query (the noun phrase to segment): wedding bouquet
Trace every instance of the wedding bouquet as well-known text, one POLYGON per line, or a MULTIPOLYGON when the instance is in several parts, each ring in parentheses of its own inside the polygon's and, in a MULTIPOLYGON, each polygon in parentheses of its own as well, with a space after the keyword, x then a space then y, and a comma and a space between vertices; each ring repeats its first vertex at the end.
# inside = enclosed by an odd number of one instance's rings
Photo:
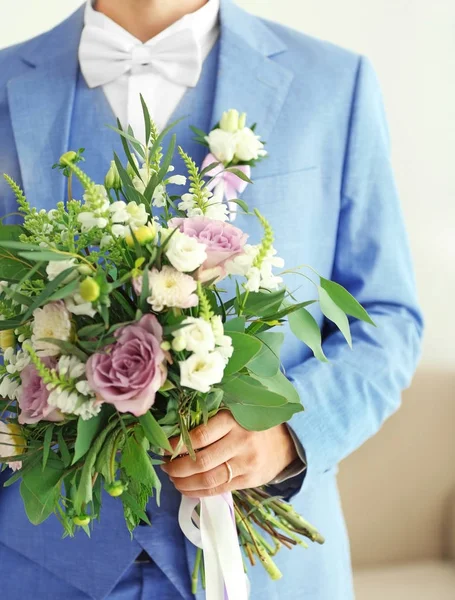
MULTIPOLYGON (((194 129, 198 141, 208 147, 208 156, 201 168, 179 147, 190 180, 187 193, 171 197, 168 185, 187 186, 187 177, 171 173, 177 138, 173 135, 164 154, 163 141, 170 128, 159 135, 144 103, 145 145, 118 124, 126 157, 126 166, 115 154, 103 186, 92 181, 80 167, 84 150, 64 153, 56 166, 68 180, 68 199, 48 211, 33 208, 13 180, 5 176, 16 197, 22 225, 0 225, 0 323, 3 363, 0 367, 0 462, 14 471, 5 486, 20 480, 20 491, 29 520, 36 526, 55 513, 68 537, 83 529, 88 535, 95 520, 102 517, 102 488, 123 503, 126 525, 131 532, 141 521, 149 523, 145 507, 152 496, 160 501, 160 481, 154 468, 163 462, 165 452, 178 457, 183 448, 195 459, 189 432, 221 411, 227 409, 244 429, 261 431, 284 423, 303 409, 296 391, 280 366, 280 347, 285 338, 279 327, 288 319, 292 333, 311 348, 318 359, 325 360, 319 327, 307 307, 318 301, 323 314, 337 325, 350 344, 348 315, 372 323, 367 313, 344 288, 319 276, 314 283, 318 298, 298 303, 283 283, 283 261, 276 256, 272 227, 256 209, 252 215, 263 225, 264 237, 249 245, 246 234, 227 220, 238 209, 250 214, 247 205, 237 197, 250 182, 251 168, 266 155, 264 144, 236 110, 228 111, 209 134, 194 129), (235 279, 235 296, 227 299, 222 287, 224 278, 235 279), (83 200, 73 199, 72 180, 75 176, 84 188, 83 200), (180 443, 173 450, 168 439, 179 435, 180 443)), ((272 558, 281 546, 306 545, 303 538, 322 543, 324 538, 281 498, 269 496, 265 487, 182 504, 181 523, 189 538, 214 514, 228 516, 239 557, 239 544, 253 565, 258 558, 273 578, 281 576, 272 558)), ((203 566, 199 549, 193 578, 195 583, 203 566)))

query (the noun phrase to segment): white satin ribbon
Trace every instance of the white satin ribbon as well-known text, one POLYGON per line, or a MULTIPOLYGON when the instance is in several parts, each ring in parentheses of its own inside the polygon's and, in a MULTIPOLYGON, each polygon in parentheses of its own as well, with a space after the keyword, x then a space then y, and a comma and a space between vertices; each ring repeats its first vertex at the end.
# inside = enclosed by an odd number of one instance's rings
POLYGON ((199 499, 193 499, 183 496, 179 512, 179 524, 186 537, 196 546, 203 549, 206 581, 206 600, 248 600, 248 585, 244 570, 235 522, 232 495, 229 493, 224 495, 199 499), (200 518, 197 514, 196 508, 200 503, 200 518))

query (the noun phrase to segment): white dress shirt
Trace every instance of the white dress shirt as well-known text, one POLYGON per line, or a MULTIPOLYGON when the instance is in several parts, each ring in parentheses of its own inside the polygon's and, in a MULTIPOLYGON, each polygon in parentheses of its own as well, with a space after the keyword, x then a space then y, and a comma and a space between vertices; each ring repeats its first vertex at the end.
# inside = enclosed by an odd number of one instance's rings
MULTIPOLYGON (((114 113, 124 127, 131 125, 137 138, 143 140, 143 114, 139 94, 143 96, 151 116, 159 130, 163 130, 188 88, 185 83, 167 78, 162 74, 140 64, 135 64, 133 68, 116 79, 101 86, 114 113)), ((189 28, 193 32, 198 45, 200 58, 204 61, 219 38, 219 12, 220 0, 210 0, 198 10, 185 16, 153 38, 155 41, 171 37, 178 43, 178 33, 189 28)), ((143 43, 104 14, 95 10, 92 4, 94 0, 87 0, 84 25, 99 28, 115 36, 120 36, 125 43, 138 48, 140 54, 143 43)), ((89 87, 95 87, 91 81, 86 78, 89 87)), ((84 36, 81 37, 81 48, 84 43, 84 36)), ((82 73, 85 72, 81 60, 82 73)))

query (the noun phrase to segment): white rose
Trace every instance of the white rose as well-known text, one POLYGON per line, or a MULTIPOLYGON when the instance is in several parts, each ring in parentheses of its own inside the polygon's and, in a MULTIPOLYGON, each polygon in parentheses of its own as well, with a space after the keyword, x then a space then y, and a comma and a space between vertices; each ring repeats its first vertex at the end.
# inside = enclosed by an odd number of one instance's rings
POLYGON ((193 272, 204 263, 207 257, 205 244, 201 244, 198 240, 176 230, 170 239, 165 251, 167 257, 171 263, 178 271, 185 272, 193 272))
POLYGON ((234 157, 237 143, 236 138, 237 134, 225 131, 221 129, 215 129, 205 138, 209 146, 211 152, 221 163, 228 163, 232 161, 234 157))
POLYGON ((72 327, 71 316, 65 305, 62 301, 58 301, 49 303, 41 308, 36 309, 33 313, 33 334, 31 339, 32 345, 39 356, 55 356, 60 354, 60 349, 55 345, 49 342, 41 341, 44 338, 52 338, 63 341, 68 341, 71 339, 72 327))
POLYGON ((251 160, 255 160, 260 156, 265 156, 266 152, 263 144, 255 133, 249 128, 246 127, 234 134, 236 143, 235 148, 235 156, 241 161, 247 162, 251 160))
MULTIPOLYGON (((59 275, 66 270, 71 268, 75 266, 75 260, 73 257, 72 259, 59 261, 50 261, 46 267, 46 272, 48 276, 49 281, 53 280, 59 275)), ((70 273, 63 283, 69 282, 77 273, 73 272, 74 273, 70 273)))
POLYGON ((181 379, 181 385, 193 389, 202 393, 206 393, 210 391, 211 386, 221 382, 223 378, 225 365, 225 361, 222 355, 216 350, 205 355, 193 354, 186 360, 179 362, 181 379))
POLYGON ((173 332, 174 337, 183 339, 185 343, 185 347, 188 351, 198 353, 205 354, 214 350, 215 348, 215 339, 211 324, 203 319, 199 318, 189 317, 182 322, 183 327, 173 332))

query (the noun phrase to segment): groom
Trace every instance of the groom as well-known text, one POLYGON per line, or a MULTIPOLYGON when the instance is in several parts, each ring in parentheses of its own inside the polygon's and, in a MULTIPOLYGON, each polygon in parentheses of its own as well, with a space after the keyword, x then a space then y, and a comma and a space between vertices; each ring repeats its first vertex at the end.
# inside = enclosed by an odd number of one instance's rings
MULTIPOLYGON (((139 527, 131 540, 124 526, 120 502, 106 496, 101 522, 94 524, 91 541, 84 536, 61 540, 61 526, 54 517, 37 529, 27 522, 16 485, 0 490, 0 565, 4 600, 20 600, 32 594, 36 600, 189 599, 194 550, 179 531, 177 512, 181 493, 198 497, 272 482, 327 537, 325 546, 281 551, 276 559, 284 578, 272 583, 260 565, 249 570, 253 599, 351 600, 353 596, 348 542, 336 484, 337 464, 378 430, 384 420, 398 408, 401 390, 409 384, 418 357, 422 327, 404 226, 391 170, 388 134, 377 80, 368 59, 248 14, 227 0, 99 0, 88 4, 50 32, 0 53, 0 169, 19 181, 32 205, 48 209, 64 197, 63 178, 49 167, 67 150, 85 147, 88 176, 102 183, 113 149, 122 152, 117 136, 105 126, 119 119, 140 133, 141 113, 138 93, 142 93, 159 128, 183 116, 190 116, 175 127, 181 145, 201 164, 205 149, 193 142, 188 122, 207 132, 229 107, 246 112, 266 142, 269 157, 258 166, 244 197, 251 207, 258 207, 275 229, 277 249, 289 268, 306 263, 348 288, 368 310, 378 328, 352 323, 353 351, 316 309, 313 316, 324 326, 324 350, 331 363, 318 363, 307 347, 288 335, 282 360, 288 377, 296 384, 306 411, 294 417, 291 424, 260 433, 248 433, 224 413, 193 433, 194 445, 201 449, 196 462, 183 457, 165 467, 161 510, 149 505, 152 528, 139 527), (228 458, 234 474, 231 482, 224 463, 228 458)), ((312 284, 295 274, 287 282, 297 298, 313 297, 312 284)), ((15 213, 15 201, 4 182, 0 182, 0 214, 15 213)), ((256 224, 239 214, 237 224, 257 239, 256 224)), ((184 173, 182 163, 175 159, 176 172, 184 173)))

